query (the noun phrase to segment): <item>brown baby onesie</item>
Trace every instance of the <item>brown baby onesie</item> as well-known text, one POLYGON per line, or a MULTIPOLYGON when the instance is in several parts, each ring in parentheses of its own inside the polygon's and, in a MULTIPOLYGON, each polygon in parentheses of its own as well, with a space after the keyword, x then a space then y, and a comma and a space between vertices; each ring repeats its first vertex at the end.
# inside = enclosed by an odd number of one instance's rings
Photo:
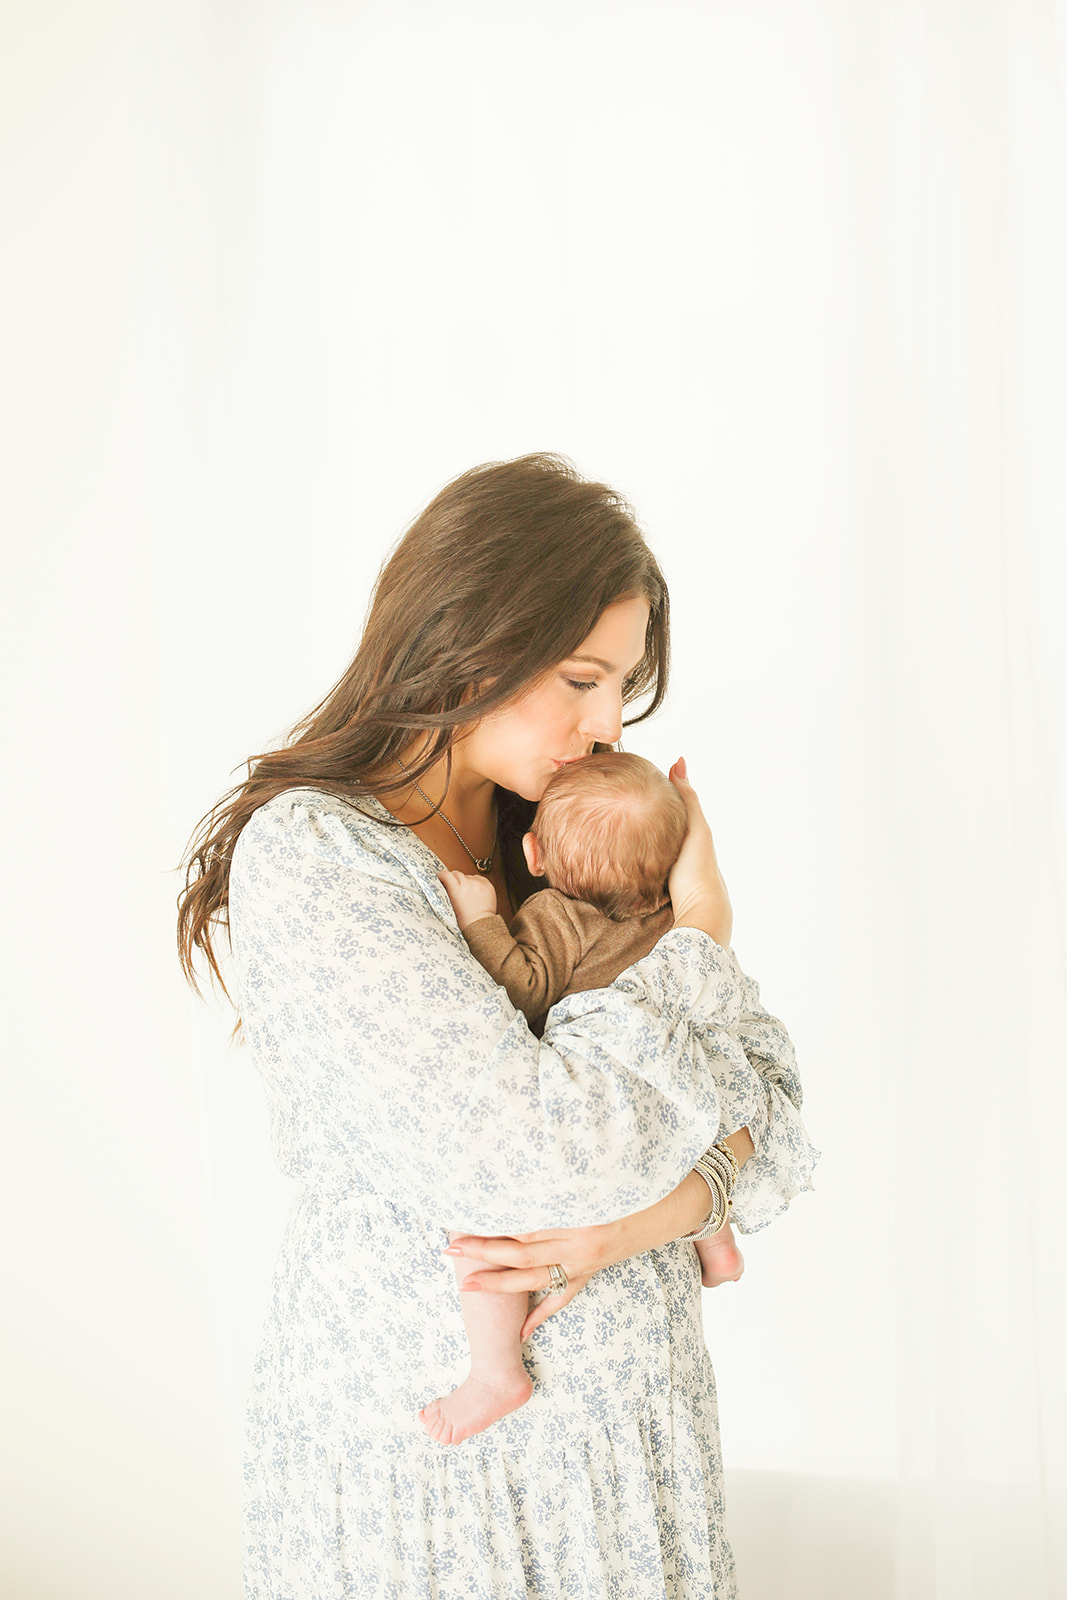
POLYGON ((673 925, 673 910, 668 898, 654 909, 615 922, 595 907, 548 887, 527 899, 509 925, 498 915, 481 916, 463 931, 473 954, 497 982, 503 984, 513 1004, 533 1023, 543 1022, 544 1014, 563 995, 607 986, 632 963, 649 953, 662 934, 673 925))

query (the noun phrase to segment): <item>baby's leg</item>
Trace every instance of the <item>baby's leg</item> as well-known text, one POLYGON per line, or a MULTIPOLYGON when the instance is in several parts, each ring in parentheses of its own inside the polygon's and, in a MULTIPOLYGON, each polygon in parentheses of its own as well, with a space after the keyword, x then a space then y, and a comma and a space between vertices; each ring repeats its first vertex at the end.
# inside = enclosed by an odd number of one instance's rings
MULTIPOLYGON (((463 1319, 470 1347, 471 1361, 469 1376, 450 1394, 431 1402, 417 1416, 431 1437, 442 1444, 458 1443, 523 1405, 531 1396, 532 1384, 521 1357, 520 1332, 529 1308, 528 1295, 476 1292, 460 1294, 463 1319)), ((490 1267, 490 1263, 458 1257, 454 1262, 460 1285, 469 1273, 490 1267)))
POLYGON ((730 1224, 726 1222, 717 1234, 695 1244, 701 1265, 701 1280, 704 1287, 715 1287, 725 1282, 738 1280, 744 1271, 743 1257, 734 1237, 730 1224))

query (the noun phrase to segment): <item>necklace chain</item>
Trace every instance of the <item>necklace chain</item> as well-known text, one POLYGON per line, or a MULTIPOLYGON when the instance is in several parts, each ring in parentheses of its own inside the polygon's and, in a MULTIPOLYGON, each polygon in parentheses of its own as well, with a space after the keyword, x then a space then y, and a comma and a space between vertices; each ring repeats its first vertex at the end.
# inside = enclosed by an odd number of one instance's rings
MULTIPOLYGON (((478 858, 470 848, 440 807, 435 805, 416 780, 412 778, 413 787, 432 809, 450 829, 480 872, 485 873, 491 872, 493 863, 493 850, 486 858, 478 858)), ((410 771, 399 758, 394 758, 403 771, 410 777, 410 771)))

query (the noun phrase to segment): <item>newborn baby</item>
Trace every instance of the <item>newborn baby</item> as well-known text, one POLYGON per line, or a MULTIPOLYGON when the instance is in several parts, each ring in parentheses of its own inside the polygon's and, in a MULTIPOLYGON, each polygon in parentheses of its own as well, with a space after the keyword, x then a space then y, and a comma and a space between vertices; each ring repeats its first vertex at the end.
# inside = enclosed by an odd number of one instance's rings
MULTIPOLYGON (((495 890, 486 877, 444 870, 439 875, 471 951, 541 1035, 547 1011, 562 995, 605 986, 650 950, 674 922, 666 881, 688 831, 685 804, 669 779, 650 762, 634 754, 604 752, 567 764, 550 780, 522 846, 530 871, 551 885, 527 899, 509 926, 498 914, 495 890)), ((526 1402, 533 1388, 521 1358, 519 1335, 527 1308, 519 1295, 460 1296, 472 1356, 470 1376, 450 1395, 433 1402, 418 1415, 431 1436, 443 1443, 457 1443, 526 1402)), ((696 1243, 703 1285, 710 1287, 739 1278, 744 1266, 727 1221, 716 1235, 696 1243)), ((455 1264, 462 1277, 486 1264, 465 1258, 455 1264)))

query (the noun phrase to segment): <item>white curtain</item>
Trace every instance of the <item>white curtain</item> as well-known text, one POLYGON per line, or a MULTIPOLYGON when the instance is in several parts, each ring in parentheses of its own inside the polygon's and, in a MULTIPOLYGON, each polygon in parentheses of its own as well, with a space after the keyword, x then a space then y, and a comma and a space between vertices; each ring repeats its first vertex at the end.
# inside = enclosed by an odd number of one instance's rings
POLYGON ((1062 1595, 1066 1578, 1062 1143, 1067 1109, 1064 911, 1067 832, 1065 659, 1067 266, 1063 35, 1052 6, 997 5, 917 7, 909 50, 898 63, 900 121, 894 150, 897 238, 885 310, 895 332, 891 373, 899 420, 884 463, 890 502, 881 521, 887 546, 878 629, 886 680, 886 803, 879 817, 896 871, 901 955, 892 1024, 900 1065, 897 1137, 905 1183, 898 1202, 900 1486, 899 1594, 910 1596, 1062 1595))
POLYGON ((1061 1152, 1067 1118, 1063 619, 1067 611, 1067 158, 1063 0, 596 0, 574 3, 101 0, 92 6, 10 0, 1 11, 7 508, 8 955, 12 1206, 7 1369, 20 1376, 6 1438, 12 1534, 0 1574, 22 1596, 234 1600, 239 1591, 240 1413, 288 1188, 271 1168, 259 1088, 220 1007, 199 1011, 179 986, 171 951, 175 863, 192 826, 237 769, 320 697, 350 656, 377 565, 402 527, 447 478, 475 462, 550 447, 629 493, 672 582, 677 653, 670 708, 628 741, 664 765, 684 751, 713 820, 735 905, 736 948, 796 1037, 821 1164, 815 1192, 746 1246, 746 1279, 705 1297, 744 1600, 1042 1600, 1067 1591, 1061 1152))

